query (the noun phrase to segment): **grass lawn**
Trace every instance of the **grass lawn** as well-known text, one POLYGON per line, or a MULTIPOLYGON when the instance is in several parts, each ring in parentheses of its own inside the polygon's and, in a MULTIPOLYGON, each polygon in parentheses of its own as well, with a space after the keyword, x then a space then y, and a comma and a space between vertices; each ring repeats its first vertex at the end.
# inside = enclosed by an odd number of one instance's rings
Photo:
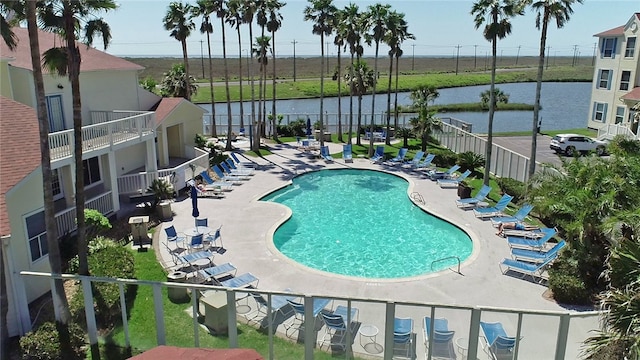
MULTIPOLYGON (((133 355, 152 348, 156 346, 156 332, 152 290, 151 286, 140 286, 137 290, 136 296, 133 306, 129 311, 129 332, 133 355)), ((186 311, 189 307, 190 303, 177 304, 170 301, 167 294, 167 288, 162 289, 167 345, 185 347, 194 347, 192 319, 186 311)), ((157 261, 154 251, 135 253, 136 267, 136 277, 140 279, 158 281, 166 281, 166 273, 157 261)), ((239 337, 238 342, 240 347, 254 349, 267 358, 269 353, 268 336, 256 328, 242 324, 238 324, 239 337)), ((113 344, 124 346, 124 333, 122 327, 117 327, 110 335, 101 338, 101 358, 113 360, 126 359, 130 355, 122 348, 113 344)), ((274 336, 274 351, 276 359, 299 359, 304 358, 304 348, 302 344, 294 343, 274 336)), ((211 335, 201 327, 199 333, 200 347, 213 348, 228 348, 228 338, 224 336, 215 336, 211 335)), ((316 349, 314 359, 330 359, 335 358, 330 354, 316 349)))

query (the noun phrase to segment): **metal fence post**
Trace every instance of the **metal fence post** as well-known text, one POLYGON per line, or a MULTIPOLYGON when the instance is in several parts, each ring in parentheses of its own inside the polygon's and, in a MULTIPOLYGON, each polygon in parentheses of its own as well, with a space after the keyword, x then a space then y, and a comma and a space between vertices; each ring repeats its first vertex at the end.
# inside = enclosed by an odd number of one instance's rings
POLYGON ((564 314, 560 316, 560 320, 556 345, 555 359, 560 360, 565 359, 566 348, 568 336, 569 327, 570 323, 570 314, 564 314))
POLYGON ((154 313, 156 321, 156 329, 157 345, 166 345, 165 333, 165 329, 163 309, 162 292, 161 284, 159 283, 152 284, 153 295, 154 309, 154 313))
POLYGON ((96 345, 98 341, 97 334, 97 329, 95 317, 94 307, 94 303, 91 286, 91 281, 89 278, 83 277, 81 281, 82 285, 83 295, 84 300, 85 314, 90 345, 96 345))
POLYGON ((476 308, 471 310, 471 316, 469 334, 469 341, 468 348, 467 359, 477 359, 477 351, 479 335, 479 331, 481 315, 481 310, 476 308))
POLYGON ((385 319, 384 332, 385 330, 384 345, 384 360, 392 360, 393 356, 394 342, 394 330, 395 308, 395 303, 391 302, 386 303, 385 319))

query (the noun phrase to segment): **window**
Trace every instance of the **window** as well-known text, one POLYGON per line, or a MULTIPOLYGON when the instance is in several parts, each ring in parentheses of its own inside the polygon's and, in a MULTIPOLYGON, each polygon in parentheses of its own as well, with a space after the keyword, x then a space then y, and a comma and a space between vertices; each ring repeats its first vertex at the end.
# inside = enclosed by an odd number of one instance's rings
POLYGON ((26 218, 25 220, 31 258, 32 262, 41 258, 48 254, 48 250, 47 243, 44 212, 42 211, 26 218))
POLYGON ((601 57, 606 58, 614 58, 615 56, 615 50, 617 39, 615 38, 605 38, 602 40, 601 57))
POLYGON ((615 124, 621 124, 624 120, 625 107, 621 106, 617 106, 616 109, 615 124))
POLYGON ((593 116, 593 121, 604 122, 605 122, 606 119, 607 105, 606 103, 596 103, 598 102, 594 103, 593 116))
POLYGON ((620 90, 629 90, 630 80, 630 71, 622 71, 621 77, 620 80, 620 90))
POLYGON ((63 197, 63 193, 60 179, 60 175, 58 169, 53 169, 51 177, 52 183, 53 196, 54 200, 56 200, 63 197))
POLYGON ((87 186, 101 181, 99 161, 98 156, 93 158, 87 159, 83 161, 84 173, 84 183, 85 187, 87 186))
POLYGON ((627 40, 626 44, 625 53, 625 57, 629 58, 633 58, 634 57, 636 41, 636 37, 629 37, 627 40))
POLYGON ((596 88, 603 89, 610 89, 612 70, 604 69, 600 69, 599 72, 598 79, 596 84, 596 88))

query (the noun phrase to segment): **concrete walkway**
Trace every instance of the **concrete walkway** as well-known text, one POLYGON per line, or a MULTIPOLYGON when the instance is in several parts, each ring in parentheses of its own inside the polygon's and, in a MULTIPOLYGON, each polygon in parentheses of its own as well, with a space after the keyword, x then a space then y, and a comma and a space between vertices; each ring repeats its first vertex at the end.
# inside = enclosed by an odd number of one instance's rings
MULTIPOLYGON (((221 225, 225 253, 214 257, 215 264, 231 262, 238 268, 238 274, 250 272, 260 279, 258 288, 272 290, 290 289, 299 294, 378 299, 381 303, 353 302, 360 311, 358 320, 360 324, 374 324, 380 331, 376 339, 378 344, 383 343, 385 301, 395 301, 440 304, 451 306, 487 306, 500 308, 568 311, 563 307, 542 297, 547 287, 528 281, 502 274, 498 265, 503 258, 511 256, 505 239, 498 237, 490 222, 476 219, 471 211, 459 210, 455 204, 457 193, 455 189, 441 189, 421 173, 397 166, 373 164, 368 159, 356 158, 353 163, 344 163, 338 154, 335 162, 329 163, 298 150, 297 144, 271 145, 272 155, 252 159, 259 165, 252 179, 237 186, 222 199, 199 198, 200 218, 209 218, 209 227, 216 228, 221 225), (362 279, 331 274, 311 269, 289 260, 274 248, 271 238, 276 229, 288 217, 288 210, 278 204, 257 201, 263 196, 288 184, 294 176, 310 171, 345 167, 386 171, 400 175, 409 181, 408 194, 419 192, 425 200, 421 208, 458 226, 469 234, 474 244, 473 254, 463 262, 460 274, 450 270, 416 277, 399 279, 362 279)), ((519 359, 553 359, 559 322, 559 317, 525 316, 522 329, 519 359)), ((590 318, 571 321, 567 359, 579 358, 580 344, 588 335, 588 331, 597 328, 597 318, 590 318)), ((396 317, 413 317, 417 359, 425 357, 421 322, 424 316, 430 316, 430 308, 397 306, 396 317)), ((436 317, 447 317, 450 329, 456 331, 455 339, 462 343, 469 332, 470 310, 437 309, 436 317)), ((163 224, 162 229, 172 224, 180 231, 194 226, 189 198, 173 202, 174 219, 163 224)), ((499 321, 503 323, 509 335, 515 335, 518 319, 516 314, 482 311, 482 321, 499 321)), ((360 356, 376 356, 361 338, 356 333, 352 349, 360 356)), ((160 255, 166 264, 171 266, 170 257, 164 246, 160 246, 160 255)), ((341 153, 342 144, 327 143, 332 154, 341 153)), ((165 232, 160 230, 160 242, 166 242, 165 232)), ((489 357, 479 349, 478 354, 481 359, 489 357)), ((463 358, 456 350, 457 359, 463 358)))

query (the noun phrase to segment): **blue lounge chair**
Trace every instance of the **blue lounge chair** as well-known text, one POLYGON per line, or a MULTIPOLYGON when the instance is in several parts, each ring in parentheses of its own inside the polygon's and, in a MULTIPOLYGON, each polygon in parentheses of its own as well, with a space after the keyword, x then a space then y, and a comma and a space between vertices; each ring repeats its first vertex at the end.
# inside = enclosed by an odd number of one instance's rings
POLYGON ((456 178, 445 179, 441 179, 437 180, 437 184, 442 188, 451 187, 456 187, 460 184, 459 183, 463 181, 471 174, 471 170, 466 170, 466 171, 456 178))
POLYGON ((243 182, 242 180, 243 178, 241 177, 229 175, 224 174, 222 170, 217 166, 213 166, 211 169, 215 172, 216 176, 222 181, 234 184, 238 184, 243 182))
POLYGON ((206 267, 210 265, 214 256, 214 254, 207 250, 203 250, 197 252, 184 255, 178 257, 180 264, 184 265, 188 265, 194 268, 201 268, 206 267))
POLYGON ((359 310, 356 308, 352 307, 350 314, 348 308, 343 306, 339 306, 332 313, 320 312, 320 315, 325 325, 325 332, 320 341, 320 347, 326 343, 328 343, 330 347, 334 345, 340 347, 345 351, 348 344, 344 343, 345 336, 353 327, 353 323, 358 314, 359 310))
POLYGON ((492 217, 491 220, 493 226, 498 227, 501 223, 510 222, 522 222, 530 212, 533 208, 533 205, 529 204, 523 204, 520 208, 513 216, 502 216, 492 217))
POLYGON ((433 165, 432 163, 435 157, 435 154, 427 154, 424 159, 423 161, 419 162, 413 166, 411 166, 415 169, 423 169, 431 167, 433 165))
MULTIPOLYGON (((280 315, 285 316, 291 312, 289 304, 287 300, 292 300, 296 298, 295 296, 285 295, 272 295, 270 305, 267 297, 266 299, 262 294, 254 293, 249 294, 255 301, 257 305, 255 312, 250 312, 244 315, 248 321, 255 321, 264 327, 269 325, 269 320, 275 321, 276 317, 280 315), (269 313, 272 316, 269 318, 269 313)), ((285 289, 284 292, 290 292, 290 289, 285 289)))
POLYGON ((480 321, 480 325, 484 334, 483 340, 484 338, 483 350, 493 359, 499 359, 510 358, 513 356, 513 352, 516 342, 516 338, 507 336, 502 324, 498 322, 494 323, 489 323, 480 321))
POLYGON ((321 156, 325 161, 329 162, 333 162, 333 158, 330 154, 329 151, 328 146, 322 146, 321 149, 321 156))
POLYGON ((376 163, 384 161, 384 149, 385 149, 384 145, 380 145, 378 146, 377 146, 374 154, 372 158, 370 159, 372 163, 376 163))
POLYGON ((220 282, 213 280, 214 285, 232 288, 238 288, 257 287, 259 279, 250 273, 245 273, 243 274, 220 282))
POLYGON ((484 218, 498 216, 504 211, 510 202, 514 198, 508 194, 504 194, 500 200, 492 207, 481 208, 477 208, 473 209, 474 215, 478 218, 484 218))
POLYGON ((456 359, 453 344, 453 338, 456 332, 448 330, 448 321, 443 318, 435 318, 432 324, 431 317, 425 317, 423 323, 424 344, 427 348, 426 354, 429 354, 429 350, 430 348, 432 357, 437 358, 456 359))
POLYGON ((347 144, 343 145, 343 158, 345 162, 353 162, 352 152, 352 148, 351 144, 347 144))
POLYGON ((402 163, 408 151, 408 148, 401 148, 398 153, 394 158, 388 160, 389 162, 393 164, 398 163, 402 163))
MULTIPOLYGON (((294 300, 286 300, 290 304, 294 311, 294 316, 290 323, 284 324, 285 328, 285 332, 286 336, 289 336, 289 330, 295 331, 296 330, 304 330, 305 314, 305 308, 303 303, 292 301, 294 300)), ((331 301, 331 299, 323 298, 314 298, 313 303, 313 307, 312 312, 314 321, 320 313, 331 301)), ((312 325, 316 324, 314 322, 312 325)))
POLYGON ((238 168, 233 160, 227 157, 226 162, 227 166, 229 167, 232 173, 232 174, 245 175, 252 175, 254 174, 254 170, 255 169, 246 167, 238 168))
POLYGON ((226 263, 219 265, 206 268, 199 270, 198 275, 206 282, 212 281, 212 279, 217 279, 222 275, 229 276, 227 275, 235 276, 237 269, 232 263, 226 263))
POLYGON ((460 199, 456 200, 456 204, 459 208, 472 207, 481 202, 485 200, 487 195, 489 194, 492 188, 486 185, 483 185, 476 195, 471 198, 460 199))
POLYGON ((201 177, 206 184, 204 189, 213 188, 217 188, 224 191, 228 191, 232 190, 232 183, 223 181, 216 181, 210 177, 207 171, 204 171, 200 173, 201 177))
POLYGON ((554 228, 545 228, 540 231, 544 232, 544 236, 536 239, 530 239, 521 237, 513 236, 508 236, 507 241, 511 249, 512 248, 539 249, 541 249, 558 231, 554 228))
POLYGON ((225 161, 222 162, 217 165, 223 170, 223 172, 227 174, 225 176, 229 177, 233 177, 239 180, 249 180, 250 178, 249 174, 247 173, 236 171, 231 169, 225 161))
POLYGON ((242 167, 254 168, 258 165, 254 162, 250 161, 240 161, 236 154, 237 153, 231 152, 230 155, 233 159, 235 161, 236 165, 242 167))
POLYGON ((458 170, 460 167, 458 164, 454 165, 446 171, 444 172, 436 171, 434 170, 427 172, 427 176, 429 176, 431 180, 446 179, 447 179, 451 178, 454 172, 458 170))
POLYGON ((557 257, 558 253, 557 252, 552 255, 545 258, 543 262, 539 263, 534 263, 508 258, 503 259, 500 265, 501 270, 504 275, 509 271, 517 272, 522 274, 521 278, 523 279, 527 276, 531 276, 532 279, 536 282, 542 282, 547 279, 542 275, 546 269, 557 257), (537 277, 540 281, 535 281, 537 277))
POLYGON ((417 167, 425 153, 422 151, 417 151, 412 160, 409 162, 408 163, 410 167, 415 168, 417 167))
POLYGON ((394 318, 394 328, 393 339, 394 345, 393 352, 395 356, 396 350, 404 351, 406 353, 405 358, 413 359, 413 318, 394 318))
POLYGON ((566 246, 566 241, 562 240, 546 252, 542 251, 526 249, 516 248, 511 249, 512 258, 516 260, 520 260, 524 261, 537 263, 546 261, 546 259, 553 256, 557 256, 559 251, 566 246))

